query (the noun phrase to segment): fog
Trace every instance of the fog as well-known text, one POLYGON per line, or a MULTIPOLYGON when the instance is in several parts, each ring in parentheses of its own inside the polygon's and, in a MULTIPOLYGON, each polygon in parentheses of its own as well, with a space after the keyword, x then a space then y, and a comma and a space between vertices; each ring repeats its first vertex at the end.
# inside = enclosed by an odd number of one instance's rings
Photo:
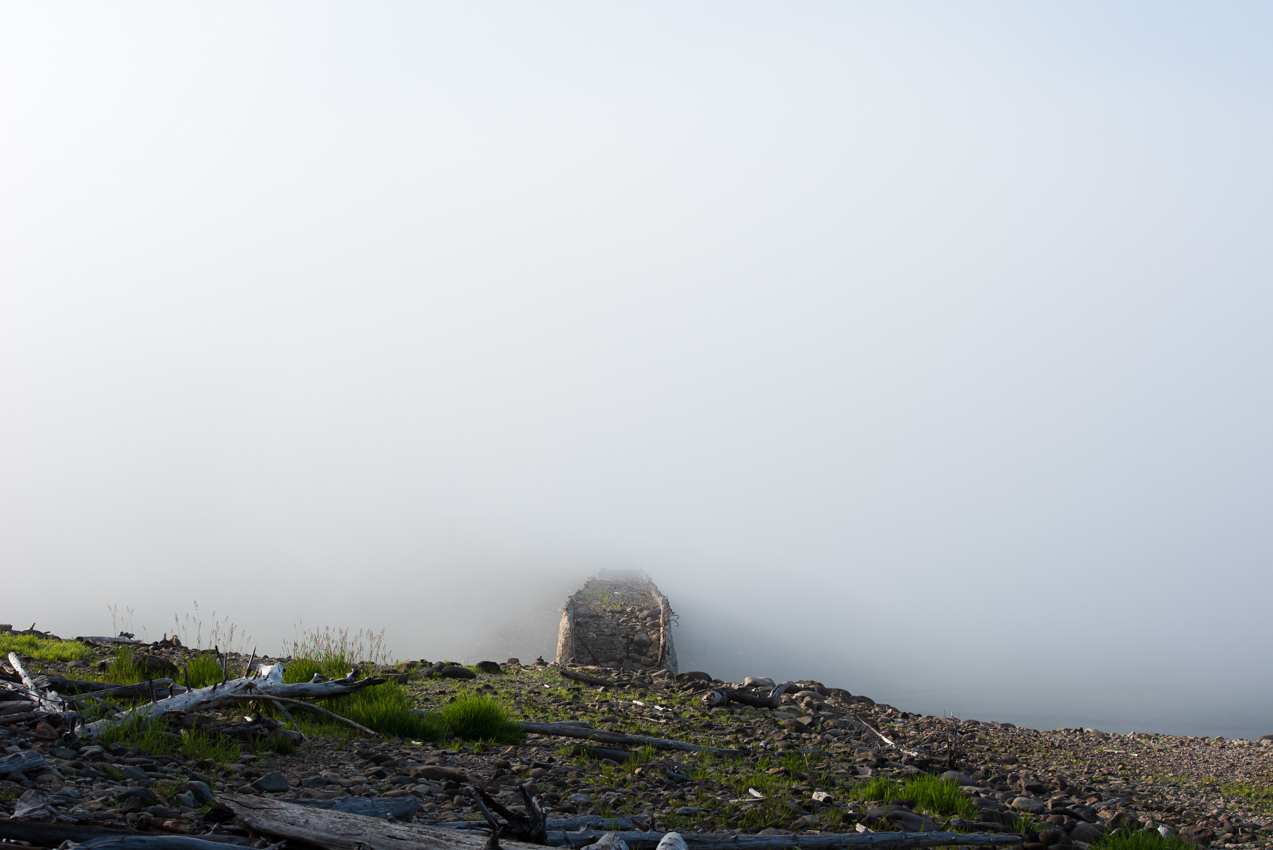
POLYGON ((728 677, 812 678, 910 710, 1051 726, 1251 736, 1273 732, 1270 409, 1273 97, 1269 6, 1254 4, 677 5, 163 4, 9 4, 0 21, 0 621, 74 636, 129 626, 152 640, 197 617, 235 622, 244 648, 274 653, 311 627, 381 628, 396 658, 549 656, 563 597, 601 567, 645 569, 673 603, 681 667, 728 677))

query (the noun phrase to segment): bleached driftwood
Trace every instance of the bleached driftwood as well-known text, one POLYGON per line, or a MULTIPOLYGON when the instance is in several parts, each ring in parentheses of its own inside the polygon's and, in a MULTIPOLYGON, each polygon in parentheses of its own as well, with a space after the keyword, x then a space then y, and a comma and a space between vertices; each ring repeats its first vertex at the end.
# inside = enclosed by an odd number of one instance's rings
POLYGON ((282 683, 281 668, 275 665, 266 676, 241 678, 199 689, 137 707, 119 716, 86 724, 80 730, 82 735, 94 737, 105 728, 126 719, 157 718, 167 715, 190 713, 215 709, 262 697, 273 697, 283 699, 323 699, 355 693, 369 686, 384 683, 384 678, 355 679, 351 676, 340 680, 286 684, 282 683))
MULTIPOLYGON (((282 838, 330 850, 482 850, 487 846, 486 836, 459 830, 446 830, 414 823, 401 823, 338 811, 319 809, 256 796, 229 793, 216 796, 214 804, 233 813, 237 822, 252 831, 276 838, 282 838)), ((499 846, 507 850, 534 850, 539 846, 501 838, 499 846)))
MULTIPOLYGON (((480 850, 487 846, 486 837, 466 830, 381 820, 343 812, 323 810, 250 795, 218 794, 213 803, 232 812, 240 825, 264 835, 292 840, 330 850, 358 850, 359 846, 374 850, 480 850)), ((1011 846, 1023 841, 1018 835, 963 834, 950 832, 751 835, 731 833, 682 833, 682 837, 693 850, 791 850, 796 847, 823 850, 838 848, 870 848, 874 850, 900 850, 944 846, 1011 846)), ((591 829, 571 832, 550 830, 546 837, 548 846, 585 847, 607 834, 619 836, 632 850, 653 850, 666 833, 659 831, 624 831, 613 834, 591 829)), ((502 838, 498 845, 506 850, 527 850, 539 846, 502 838)))

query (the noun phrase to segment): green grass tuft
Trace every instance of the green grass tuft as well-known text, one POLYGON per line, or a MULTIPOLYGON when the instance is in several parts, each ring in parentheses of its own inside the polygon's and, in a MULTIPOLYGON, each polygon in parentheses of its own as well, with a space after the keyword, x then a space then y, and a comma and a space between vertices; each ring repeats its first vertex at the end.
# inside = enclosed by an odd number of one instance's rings
POLYGON ((525 736, 521 725, 512 720, 502 706, 489 697, 474 694, 461 696, 453 702, 445 704, 432 715, 454 736, 462 739, 512 743, 519 742, 525 736))
POLYGON ((188 759, 199 759, 210 758, 219 763, 237 761, 242 752, 237 742, 220 736, 213 736, 198 730, 182 730, 178 733, 169 730, 163 723, 139 716, 127 716, 114 723, 107 724, 97 737, 98 742, 106 746, 117 743, 137 747, 144 753, 154 755, 168 755, 179 754, 188 759))
POLYGON ((134 684, 147 681, 152 677, 134 661, 134 649, 130 646, 122 645, 115 648, 109 667, 103 677, 104 681, 120 684, 134 684))
POLYGON ((1165 838, 1155 830, 1140 830, 1123 834, 1113 834, 1103 837, 1093 845, 1094 850, 1190 850, 1190 846, 1178 837, 1165 838))
POLYGON ((184 685, 187 677, 192 688, 198 689, 223 680, 223 670, 214 653, 200 652, 189 659, 179 683, 184 685))
POLYGON ((86 645, 77 641, 54 640, 33 635, 17 635, 6 632, 0 634, 0 656, 13 652, 19 655, 52 662, 63 662, 88 659, 92 657, 92 650, 86 645))
POLYGON ((875 778, 854 788, 851 794, 860 799, 885 802, 902 799, 912 801, 915 808, 933 814, 944 816, 957 816, 970 819, 975 817, 976 811, 970 800, 960 792, 958 782, 943 780, 928 774, 919 774, 900 783, 895 780, 883 778, 875 778))

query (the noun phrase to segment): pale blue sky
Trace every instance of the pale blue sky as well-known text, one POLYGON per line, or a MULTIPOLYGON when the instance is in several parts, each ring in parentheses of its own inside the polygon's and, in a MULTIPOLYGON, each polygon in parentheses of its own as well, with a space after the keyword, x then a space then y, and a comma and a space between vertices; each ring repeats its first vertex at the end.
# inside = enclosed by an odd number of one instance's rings
POLYGON ((496 620, 542 602, 602 565, 644 567, 683 611, 683 659, 728 675, 809 675, 907 708, 1039 722, 1257 734, 1273 730, 1266 607, 1270 594, 1270 188, 1270 16, 1265 4, 1134 4, 459 5, 49 4, 0 8, 0 553, 7 589, 0 619, 76 633, 108 628, 107 604, 129 605, 154 637, 196 601, 233 617, 272 652, 297 623, 384 627, 401 657, 462 653, 496 620), (726 612, 755 625, 724 638, 726 612))

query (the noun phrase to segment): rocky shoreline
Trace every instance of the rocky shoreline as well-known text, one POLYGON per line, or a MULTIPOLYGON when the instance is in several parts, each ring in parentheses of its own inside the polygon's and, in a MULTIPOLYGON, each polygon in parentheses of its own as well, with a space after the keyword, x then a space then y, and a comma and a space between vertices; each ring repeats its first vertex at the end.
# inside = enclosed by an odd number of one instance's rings
MULTIPOLYGON (((689 833, 730 831, 767 835, 947 830, 1022 834, 1026 848, 1088 846, 1114 830, 1154 829, 1200 846, 1273 847, 1273 747, 1246 741, 1147 734, 1117 735, 1078 729, 1039 731, 1002 724, 912 714, 809 679, 791 684, 774 709, 740 706, 709 707, 703 696, 723 687, 764 694, 773 683, 759 679, 727 684, 702 673, 639 672, 583 667, 569 669, 608 678, 613 688, 564 679, 554 664, 510 661, 440 677, 441 666, 417 661, 381 669, 408 689, 415 704, 424 712, 469 693, 488 694, 522 722, 574 722, 586 728, 660 737, 730 751, 719 755, 656 751, 631 754, 564 738, 531 734, 519 745, 493 746, 455 741, 439 743, 370 737, 310 737, 291 755, 243 755, 224 762, 148 753, 133 745, 102 746, 66 730, 36 729, 0 722, 0 759, 34 751, 45 759, 41 768, 0 777, 0 819, 115 824, 168 833, 205 833, 213 826, 232 835, 236 826, 210 802, 224 792, 313 801, 357 799, 401 804, 399 817, 425 824, 477 818, 467 787, 479 787, 509 807, 519 803, 522 785, 541 796, 550 818, 615 817, 689 833), (904 781, 925 773, 955 781, 972 817, 944 816, 918 810, 914 801, 871 802, 860 798, 862 784, 877 779, 904 781)), ((98 645, 95 659, 70 665, 29 660, 40 672, 70 677, 95 667, 112 649, 98 645)), ((182 664, 189 650, 169 642, 142 648, 158 664, 182 664)), ((234 655, 228 662, 242 669, 250 659, 234 655)))

